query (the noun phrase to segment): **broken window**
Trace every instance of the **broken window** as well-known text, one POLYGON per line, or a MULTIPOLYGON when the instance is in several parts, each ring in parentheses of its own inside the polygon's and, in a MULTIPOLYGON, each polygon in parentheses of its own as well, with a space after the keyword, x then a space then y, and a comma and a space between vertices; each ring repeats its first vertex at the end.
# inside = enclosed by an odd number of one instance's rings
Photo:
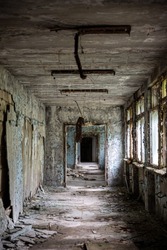
POLYGON ((144 96, 141 96, 139 100, 136 103, 136 151, 137 149, 136 153, 137 159, 139 162, 144 162, 145 160, 145 153, 144 136, 144 122, 145 124, 144 115, 144 96))
POLYGON ((133 157, 139 162, 143 163, 147 160, 151 164, 156 167, 167 167, 167 78, 164 79, 164 76, 162 77, 153 86, 149 87, 148 91, 139 97, 126 111, 126 157, 132 159, 133 157), (145 105, 147 105, 146 108, 146 113, 145 110, 145 105))
POLYGON ((151 96, 150 101, 151 101, 150 106, 150 163, 154 165, 158 166, 158 162, 159 144, 159 128, 158 130, 159 120, 158 106, 159 100, 159 84, 156 84, 151 88, 150 93, 151 96))
POLYGON ((127 138, 126 142, 127 146, 127 157, 131 159, 133 158, 133 142, 132 131, 133 125, 132 116, 133 112, 132 114, 132 109, 131 106, 128 110, 127 108, 127 115, 126 113, 127 117, 127 138))

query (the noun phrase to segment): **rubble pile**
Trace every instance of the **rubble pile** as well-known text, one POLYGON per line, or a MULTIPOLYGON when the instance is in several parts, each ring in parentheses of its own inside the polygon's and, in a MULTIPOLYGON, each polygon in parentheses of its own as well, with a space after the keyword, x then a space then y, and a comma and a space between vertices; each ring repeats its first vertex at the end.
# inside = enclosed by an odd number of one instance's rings
POLYGON ((85 175, 84 177, 84 174, 81 173, 77 170, 76 169, 72 169, 68 168, 67 171, 67 176, 70 176, 74 178, 79 178, 84 179, 85 175))
POLYGON ((70 177, 75 178, 79 178, 83 180, 93 181, 97 179, 96 178, 88 177, 88 176, 87 172, 83 172, 82 170, 82 174, 79 170, 73 169, 69 169, 68 167, 67 172, 67 176, 70 177))
POLYGON ((35 229, 31 226, 33 225, 24 225, 20 223, 18 223, 11 229, 8 228, 3 234, 2 237, 1 242, 2 240, 3 249, 14 250, 14 249, 19 250, 24 250, 28 249, 35 244, 43 242, 48 238, 53 235, 57 234, 57 232, 56 231, 37 229, 35 229))
POLYGON ((33 215, 36 211, 39 215, 41 209, 40 204, 38 204, 39 200, 41 199, 45 196, 45 192, 41 186, 37 191, 36 195, 35 196, 28 199, 24 202, 24 211, 20 216, 18 222, 14 224, 12 220, 9 216, 10 216, 11 210, 10 208, 7 208, 5 212, 6 213, 7 223, 7 228, 0 238, 0 250, 26 250, 38 243, 41 243, 45 241, 50 237, 57 234, 57 231, 51 229, 48 223, 41 225, 34 217, 32 225, 29 220, 31 217, 31 212, 33 215), (37 205, 33 205, 36 203, 37 201, 37 205))

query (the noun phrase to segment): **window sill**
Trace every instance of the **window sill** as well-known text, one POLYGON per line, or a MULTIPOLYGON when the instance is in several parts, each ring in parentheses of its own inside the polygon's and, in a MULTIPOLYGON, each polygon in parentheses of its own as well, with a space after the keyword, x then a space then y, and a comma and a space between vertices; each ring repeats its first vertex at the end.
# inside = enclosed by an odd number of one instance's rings
POLYGON ((133 162, 131 163, 139 168, 144 168, 144 163, 133 162))
POLYGON ((132 160, 125 158, 124 157, 124 161, 128 163, 129 164, 133 163, 132 162, 132 160))
POLYGON ((152 167, 146 167, 147 170, 151 172, 156 173, 158 175, 164 176, 167 175, 167 169, 166 168, 156 169, 152 167))

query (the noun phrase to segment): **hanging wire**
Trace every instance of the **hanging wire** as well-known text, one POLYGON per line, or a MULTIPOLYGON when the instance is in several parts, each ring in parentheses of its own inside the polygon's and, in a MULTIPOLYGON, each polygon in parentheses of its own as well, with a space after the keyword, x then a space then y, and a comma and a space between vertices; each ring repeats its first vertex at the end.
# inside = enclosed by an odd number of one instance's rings
POLYGON ((74 100, 76 103, 79 111, 81 115, 81 117, 84 117, 79 106, 78 102, 75 100, 74 100))
POLYGON ((81 35, 80 37, 79 35, 79 40, 81 41, 79 41, 81 52, 81 54, 84 54, 84 49, 82 45, 81 35))

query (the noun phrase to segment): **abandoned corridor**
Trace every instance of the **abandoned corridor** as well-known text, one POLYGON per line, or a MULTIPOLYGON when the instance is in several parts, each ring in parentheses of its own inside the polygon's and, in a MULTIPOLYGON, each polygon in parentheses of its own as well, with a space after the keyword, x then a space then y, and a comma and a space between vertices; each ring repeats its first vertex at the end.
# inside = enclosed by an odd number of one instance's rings
POLYGON ((22 250, 30 247, 38 249, 57 249, 85 249, 93 250, 104 249, 163 249, 166 244, 167 202, 167 0, 161 0, 62 0, 24 0, 20 1, 0 0, 0 170, 0 247, 22 250), (41 245, 37 245, 53 234, 52 238, 41 245))

